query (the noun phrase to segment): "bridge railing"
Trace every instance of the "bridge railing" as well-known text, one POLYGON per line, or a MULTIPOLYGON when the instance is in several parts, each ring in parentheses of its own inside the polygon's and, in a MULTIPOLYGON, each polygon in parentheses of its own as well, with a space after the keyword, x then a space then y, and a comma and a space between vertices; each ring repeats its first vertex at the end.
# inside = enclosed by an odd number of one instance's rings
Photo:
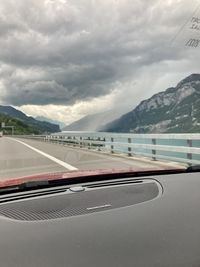
POLYGON ((66 145, 70 145, 76 147, 92 149, 99 151, 103 151, 112 153, 123 154, 127 154, 129 157, 139 155, 149 157, 153 160, 161 159, 173 161, 181 162, 189 164, 200 164, 200 134, 129 134, 113 133, 91 132, 63 132, 49 135, 45 135, 19 136, 21 137, 34 139, 66 145))

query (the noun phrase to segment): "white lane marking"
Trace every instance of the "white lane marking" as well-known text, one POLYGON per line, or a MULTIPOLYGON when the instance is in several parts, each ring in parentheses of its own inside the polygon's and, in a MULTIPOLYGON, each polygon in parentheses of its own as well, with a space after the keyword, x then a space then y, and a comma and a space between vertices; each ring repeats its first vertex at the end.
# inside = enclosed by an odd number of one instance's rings
POLYGON ((55 162, 60 165, 69 170, 78 170, 77 168, 69 164, 54 157, 46 153, 31 146, 23 142, 13 138, 10 139, 14 140, 15 140, 15 141, 24 145, 36 152, 55 162))

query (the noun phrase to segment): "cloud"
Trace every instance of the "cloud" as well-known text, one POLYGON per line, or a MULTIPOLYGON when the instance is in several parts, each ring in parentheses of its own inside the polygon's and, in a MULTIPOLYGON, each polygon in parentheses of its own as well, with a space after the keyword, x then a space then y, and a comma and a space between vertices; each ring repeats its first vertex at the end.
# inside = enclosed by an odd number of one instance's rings
POLYGON ((77 107, 81 110, 78 103, 87 103, 87 113, 92 112, 89 103, 95 103, 100 106, 91 105, 98 109, 105 106, 103 103, 105 95, 111 97, 110 106, 120 105, 127 109, 137 104, 138 101, 156 91, 163 90, 169 84, 197 69, 200 57, 197 49, 190 50, 171 44, 172 40, 180 28, 190 16, 195 8, 197 1, 175 0, 171 1, 153 0, 94 0, 19 0, 16 4, 13 0, 0 1, 0 100, 1 104, 7 104, 25 108, 37 106, 37 110, 59 110, 63 110, 67 107, 75 112, 77 118, 80 113, 77 107), (102 99, 98 103, 94 102, 98 98, 102 99))
MULTIPOLYGON (((116 90, 114 90, 111 94, 93 99, 93 101, 80 101, 73 105, 66 106, 58 105, 41 105, 43 106, 37 105, 38 106, 32 105, 25 105, 20 108, 22 111, 29 115, 36 116, 42 116, 65 122, 67 124, 69 124, 87 115, 88 114, 97 113, 101 113, 102 111, 106 111, 115 108, 113 104, 113 98, 114 98, 120 93, 116 90)), ((121 114, 120 112, 119 110, 119 114, 121 114)))

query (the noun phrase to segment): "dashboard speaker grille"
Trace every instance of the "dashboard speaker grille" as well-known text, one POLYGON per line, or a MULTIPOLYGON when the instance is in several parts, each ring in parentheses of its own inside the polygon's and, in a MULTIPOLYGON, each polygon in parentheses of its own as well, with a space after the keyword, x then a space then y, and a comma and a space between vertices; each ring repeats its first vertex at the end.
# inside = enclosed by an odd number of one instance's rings
POLYGON ((87 214, 96 212, 100 212, 108 210, 132 205, 150 200, 158 196, 159 190, 157 183, 153 182, 147 182, 149 183, 123 185, 110 187, 105 187, 77 193, 71 193, 51 195, 17 201, 0 205, 0 215, 5 216, 11 219, 29 221, 44 220, 48 220, 79 215, 87 214))

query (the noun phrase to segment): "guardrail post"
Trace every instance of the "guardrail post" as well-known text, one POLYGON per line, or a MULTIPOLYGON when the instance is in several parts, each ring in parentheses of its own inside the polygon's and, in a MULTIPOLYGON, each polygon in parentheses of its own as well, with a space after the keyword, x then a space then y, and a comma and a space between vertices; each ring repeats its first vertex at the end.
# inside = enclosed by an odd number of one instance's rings
POLYGON ((59 142, 59 136, 56 136, 56 144, 59 144, 60 140, 59 142))
MULTIPOLYGON (((152 149, 152 160, 154 160, 155 162, 156 158, 156 149, 152 149)), ((156 139, 152 139, 152 144, 155 145, 156 145, 156 139)))
POLYGON ((73 136, 73 145, 75 148, 75 136, 73 136))
POLYGON ((64 145, 65 144, 64 139, 65 139, 64 136, 61 136, 61 144, 64 145))
POLYGON ((62 139, 61 141, 62 137, 61 136, 57 136, 58 142, 58 144, 62 144, 62 139))
POLYGON ((71 136, 67 136, 67 140, 66 138, 67 142, 67 146, 68 144, 69 146, 73 144, 72 143, 71 138, 72 140, 71 136))
POLYGON ((80 148, 82 148, 82 137, 80 137, 80 148))
MULTIPOLYGON (((113 155, 114 151, 114 145, 111 145, 111 152, 113 155)), ((112 136, 111 138, 111 142, 114 142, 114 138, 112 136)))
MULTIPOLYGON (((187 158, 188 160, 192 160, 192 153, 187 153, 187 158)), ((187 143, 188 147, 192 147, 192 140, 187 140, 187 143)), ((188 162, 189 165, 191 165, 191 162, 188 162)))
MULTIPOLYGON (((100 147, 101 145, 99 143, 98 147, 98 151, 101 151, 100 147)), ((99 141, 101 141, 101 138, 99 137, 96 139, 99 141)))
POLYGON ((89 143, 90 137, 88 137, 88 149, 92 148, 90 146, 90 141, 89 143))
MULTIPOLYGON (((130 147, 128 147, 128 156, 132 157, 130 156, 132 156, 131 150, 132 152, 132 148, 130 147)), ((132 143, 131 142, 131 138, 128 138, 128 144, 132 143)))

